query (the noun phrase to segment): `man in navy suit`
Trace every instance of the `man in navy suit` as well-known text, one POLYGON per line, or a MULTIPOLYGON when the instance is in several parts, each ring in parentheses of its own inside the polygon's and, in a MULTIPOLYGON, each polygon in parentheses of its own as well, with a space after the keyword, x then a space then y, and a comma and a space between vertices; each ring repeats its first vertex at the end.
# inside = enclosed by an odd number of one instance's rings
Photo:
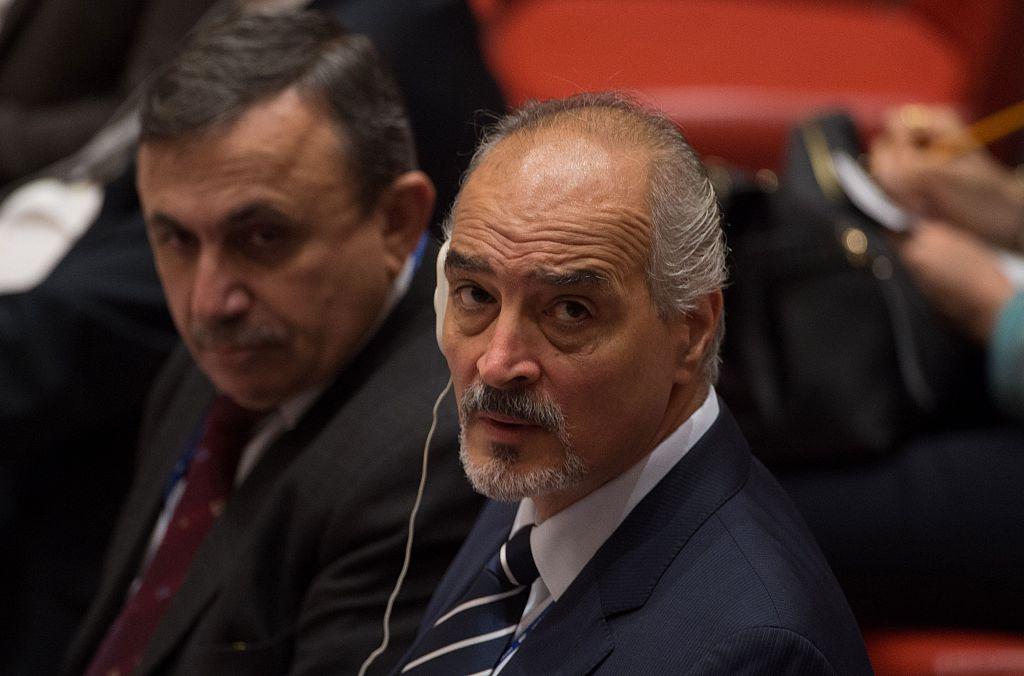
POLYGON ((824 558, 782 489, 751 454, 740 431, 713 389, 722 324, 725 245, 715 196, 697 156, 670 121, 617 94, 587 94, 531 105, 502 120, 476 153, 447 228, 448 248, 443 267, 447 298, 441 338, 459 404, 462 464, 475 489, 492 498, 431 601, 418 638, 399 671, 410 674, 871 673, 858 627, 824 558))

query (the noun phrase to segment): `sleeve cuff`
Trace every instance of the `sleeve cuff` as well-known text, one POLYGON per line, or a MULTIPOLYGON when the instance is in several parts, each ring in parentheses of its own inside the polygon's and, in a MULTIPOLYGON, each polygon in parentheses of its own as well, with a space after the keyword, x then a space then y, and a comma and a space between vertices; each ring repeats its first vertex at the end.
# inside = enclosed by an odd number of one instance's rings
POLYGON ((996 404, 1001 411, 1015 418, 1024 420, 1024 292, 1015 295, 1000 311, 990 344, 988 358, 988 365, 990 390, 996 404))

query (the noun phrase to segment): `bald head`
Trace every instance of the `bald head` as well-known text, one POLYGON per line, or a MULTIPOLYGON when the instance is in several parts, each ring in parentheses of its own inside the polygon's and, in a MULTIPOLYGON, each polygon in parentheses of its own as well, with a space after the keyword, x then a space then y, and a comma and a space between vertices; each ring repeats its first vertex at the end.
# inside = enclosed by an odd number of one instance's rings
MULTIPOLYGON (((641 176, 651 228, 644 236, 648 247, 646 272, 652 299, 661 314, 666 317, 691 312, 697 299, 722 287, 726 278, 724 237, 716 198, 701 161, 675 125, 663 115, 617 93, 586 93, 563 99, 530 104, 502 119, 492 128, 478 148, 470 164, 466 180, 484 164, 505 165, 516 162, 520 171, 528 170, 533 160, 558 153, 562 165, 572 169, 582 180, 586 173, 608 170, 593 163, 601 161, 598 153, 577 151, 585 139, 588 148, 604 147, 636 161, 638 172, 623 172, 622 178, 641 176)), ((723 332, 720 325, 704 366, 708 382, 717 380, 719 346, 723 332)))

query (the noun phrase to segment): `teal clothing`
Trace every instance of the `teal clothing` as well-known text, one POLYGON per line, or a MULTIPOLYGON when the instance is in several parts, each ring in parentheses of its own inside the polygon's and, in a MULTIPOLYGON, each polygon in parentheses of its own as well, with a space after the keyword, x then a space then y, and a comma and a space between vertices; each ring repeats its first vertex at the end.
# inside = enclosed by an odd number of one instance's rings
POLYGON ((1024 292, 1018 292, 1000 312, 990 343, 988 362, 990 388, 996 404, 1003 412, 1019 420, 1024 420, 1024 292))

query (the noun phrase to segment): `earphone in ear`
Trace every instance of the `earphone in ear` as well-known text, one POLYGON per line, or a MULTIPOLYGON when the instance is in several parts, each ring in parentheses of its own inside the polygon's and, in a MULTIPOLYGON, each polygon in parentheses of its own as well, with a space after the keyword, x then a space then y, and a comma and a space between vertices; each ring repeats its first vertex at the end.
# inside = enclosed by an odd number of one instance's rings
POLYGON ((436 261, 436 285, 434 293, 434 306, 436 318, 435 330, 438 346, 443 350, 442 340, 444 321, 449 291, 445 270, 445 263, 449 249, 450 239, 446 239, 439 251, 436 261))

